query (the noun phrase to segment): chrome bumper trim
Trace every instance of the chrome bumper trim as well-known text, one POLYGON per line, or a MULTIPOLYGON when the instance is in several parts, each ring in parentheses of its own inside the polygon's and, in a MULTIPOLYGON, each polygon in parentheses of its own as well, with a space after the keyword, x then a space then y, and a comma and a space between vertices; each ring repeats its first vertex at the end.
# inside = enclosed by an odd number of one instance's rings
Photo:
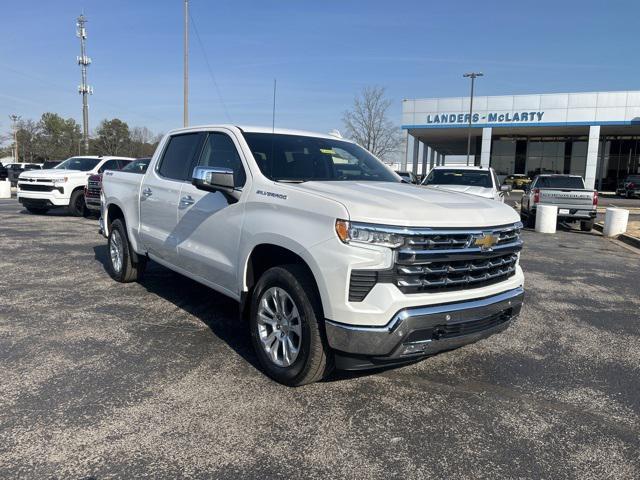
POLYGON ((512 290, 488 297, 464 302, 407 308, 399 311, 385 327, 356 326, 343 324, 329 320, 326 321, 326 334, 330 346, 339 351, 351 354, 386 357, 390 359, 400 358, 406 345, 417 343, 424 345, 417 353, 424 355, 461 346, 478 340, 505 329, 519 313, 523 302, 524 290, 521 286, 512 290), (483 320, 503 313, 510 316, 507 320, 480 331, 442 339, 425 339, 406 342, 414 332, 421 331, 437 326, 454 326, 483 320))

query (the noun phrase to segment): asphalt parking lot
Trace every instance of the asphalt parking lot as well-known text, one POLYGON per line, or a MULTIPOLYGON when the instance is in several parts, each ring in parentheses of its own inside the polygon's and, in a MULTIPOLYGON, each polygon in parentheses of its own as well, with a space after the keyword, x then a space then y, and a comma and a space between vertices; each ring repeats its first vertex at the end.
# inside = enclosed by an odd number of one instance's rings
POLYGON ((37 216, 28 214, 13 200, 0 200, 0 478, 363 478, 640 478, 640 253, 597 234, 563 231, 547 236, 526 232, 522 263, 526 275, 527 299, 520 318, 505 333, 406 367, 359 375, 337 375, 328 381, 292 390, 269 381, 259 370, 233 301, 153 263, 141 284, 117 284, 105 273, 106 242, 97 232, 97 221, 56 214, 37 216))

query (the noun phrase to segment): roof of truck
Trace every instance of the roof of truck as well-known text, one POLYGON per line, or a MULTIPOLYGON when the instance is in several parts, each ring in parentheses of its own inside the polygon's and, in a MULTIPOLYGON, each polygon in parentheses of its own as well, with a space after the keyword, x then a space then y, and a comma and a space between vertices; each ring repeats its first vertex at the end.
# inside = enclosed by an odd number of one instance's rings
POLYGON ((487 171, 491 168, 490 167, 482 166, 477 166, 457 165, 442 165, 438 166, 434 166, 433 169, 437 169, 437 170, 441 169, 452 170, 470 170, 483 171, 487 171))
POLYGON ((183 132, 204 130, 214 128, 237 128, 244 132, 251 133, 272 133, 284 135, 292 135, 307 136, 346 141, 351 142, 351 140, 335 135, 302 130, 275 128, 263 126, 236 125, 228 124, 207 124, 205 125, 201 125, 193 126, 171 130, 168 134, 173 134, 183 132))

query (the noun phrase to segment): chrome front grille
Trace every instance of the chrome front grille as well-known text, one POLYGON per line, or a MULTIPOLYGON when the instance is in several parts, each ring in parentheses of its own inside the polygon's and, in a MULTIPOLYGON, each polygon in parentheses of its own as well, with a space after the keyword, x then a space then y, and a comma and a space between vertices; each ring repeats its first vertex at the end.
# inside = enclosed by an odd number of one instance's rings
POLYGON ((349 287, 359 287, 356 291, 350 292, 350 301, 361 301, 373 287, 372 272, 376 275, 375 283, 392 283, 405 294, 460 290, 478 288, 503 281, 515 275, 519 252, 523 246, 519 235, 523 224, 519 223, 510 225, 478 229, 403 229, 401 234, 405 239, 402 245, 396 249, 394 266, 390 269, 382 271, 360 270, 353 270, 349 287), (366 290, 362 280, 367 275, 366 290))
POLYGON ((395 284, 405 293, 416 293, 420 292, 472 288, 499 282, 515 274, 518 256, 515 252, 488 258, 476 258, 467 260, 439 261, 425 265, 405 266, 396 266, 395 284))
POLYGON ((87 194, 90 196, 95 197, 99 197, 101 192, 101 181, 90 180, 88 181, 87 190, 87 194))

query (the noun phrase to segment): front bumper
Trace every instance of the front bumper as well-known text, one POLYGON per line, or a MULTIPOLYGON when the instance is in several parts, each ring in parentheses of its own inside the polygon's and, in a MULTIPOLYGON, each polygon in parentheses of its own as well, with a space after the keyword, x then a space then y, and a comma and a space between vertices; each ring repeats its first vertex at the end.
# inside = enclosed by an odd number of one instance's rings
POLYGON ((519 315, 524 297, 524 291, 522 286, 496 295, 468 301, 401 309, 385 327, 372 327, 348 325, 326 320, 326 332, 328 343, 337 353, 337 367, 346 369, 355 370, 409 361, 428 355, 462 346, 479 340, 506 329, 513 319, 519 315))
POLYGON ((100 197, 90 197, 85 194, 85 204, 87 208, 93 211, 100 211, 101 209, 101 202, 100 197))
POLYGON ((51 207, 69 206, 69 197, 63 195, 57 190, 46 192, 26 191, 18 189, 17 198, 19 202, 25 205, 28 203, 33 205, 37 204, 44 205, 51 207))

